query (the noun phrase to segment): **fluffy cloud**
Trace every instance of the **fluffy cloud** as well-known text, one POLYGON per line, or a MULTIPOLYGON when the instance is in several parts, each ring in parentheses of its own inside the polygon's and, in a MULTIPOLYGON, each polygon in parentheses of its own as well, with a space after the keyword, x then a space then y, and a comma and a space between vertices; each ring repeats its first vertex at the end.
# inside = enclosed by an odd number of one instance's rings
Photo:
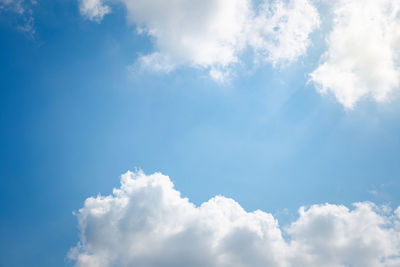
POLYGON ((247 212, 235 201, 221 196, 217 196, 197 207, 173 188, 173 184, 168 177, 158 173, 148 176, 141 172, 132 173, 128 172, 121 177, 121 188, 114 190, 112 195, 92 197, 86 200, 83 208, 77 213, 81 235, 79 244, 70 251, 69 257, 75 260, 76 266, 94 267, 125 266, 161 267, 166 266, 227 266, 231 267, 280 266, 284 267, 295 266, 315 267, 320 266, 353 266, 357 267, 400 266, 400 209, 390 213, 387 208, 378 207, 371 203, 356 203, 351 211, 348 207, 327 204, 313 206, 308 209, 300 208, 299 218, 285 230, 288 237, 284 238, 281 228, 272 215, 261 211, 247 212))
POLYGON ((128 20, 137 26, 138 32, 147 34, 153 38, 156 49, 153 54, 146 55, 138 62, 152 63, 148 68, 153 65, 156 71, 165 70, 169 71, 178 65, 187 65, 208 70, 213 78, 221 80, 228 75, 232 66, 240 61, 240 55, 249 50, 255 55, 254 62, 270 62, 275 65, 283 63, 290 63, 305 53, 310 42, 309 35, 319 24, 319 18, 317 10, 308 0, 285 0, 265 1, 256 7, 251 0, 210 0, 194 1, 178 0, 170 1, 150 0, 146 1, 130 0, 80 0, 80 12, 89 19, 99 20, 111 10, 106 3, 117 2, 122 3, 126 7, 128 20))
POLYGON ((311 79, 321 93, 331 92, 336 96, 337 100, 347 108, 353 108, 357 101, 364 97, 371 97, 377 101, 385 101, 391 92, 399 88, 400 82, 399 58, 400 54, 400 2, 391 0, 341 0, 333 5, 334 20, 333 28, 327 39, 327 50, 323 55, 321 64, 311 75, 311 79))

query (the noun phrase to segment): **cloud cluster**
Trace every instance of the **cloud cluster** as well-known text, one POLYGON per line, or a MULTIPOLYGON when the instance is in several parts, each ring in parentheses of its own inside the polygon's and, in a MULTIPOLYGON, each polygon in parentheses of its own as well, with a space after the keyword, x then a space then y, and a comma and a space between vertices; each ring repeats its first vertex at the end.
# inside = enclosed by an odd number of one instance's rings
POLYGON ((362 97, 371 97, 377 101, 386 101, 391 92, 400 88, 400 70, 399 66, 400 54, 400 2, 391 0, 339 0, 333 6, 334 21, 332 30, 327 37, 327 50, 322 57, 322 62, 311 75, 311 79, 321 93, 331 92, 336 96, 337 100, 347 108, 352 108, 362 97))
MULTIPOLYGON (((144 55, 138 59, 135 66, 157 72, 169 72, 183 65, 207 70, 215 80, 223 81, 230 77, 236 64, 241 62, 243 55, 252 55, 253 64, 270 63, 274 66, 290 64, 306 53, 311 42, 310 34, 321 25, 318 9, 325 4, 333 15, 332 28, 326 39, 327 50, 322 55, 319 66, 310 74, 310 80, 321 94, 332 93, 345 108, 352 109, 360 99, 369 98, 381 102, 388 100, 391 93, 400 88, 400 2, 391 0, 340 0, 333 2, 321 0, 264 0, 260 1, 244 0, 209 0, 197 1, 176 0, 170 1, 150 0, 146 1, 130 0, 79 0, 81 14, 91 20, 101 21, 104 15, 111 11, 110 5, 117 3, 122 4, 126 7, 128 20, 135 25, 140 33, 149 35, 154 42, 155 50, 150 54, 144 55)), ((331 19, 330 15, 322 19, 331 19)), ((6 3, 12 0, 1 0, 6 3)))
POLYGON ((219 196, 213 198, 197 207, 186 198, 182 198, 168 177, 158 173, 148 176, 139 171, 135 173, 129 172, 121 176, 121 188, 114 190, 112 195, 92 197, 86 200, 83 208, 77 213, 81 235, 79 244, 70 251, 69 257, 75 261, 76 266, 94 267, 121 266, 163 267, 169 266, 252 267, 263 266, 285 267, 296 266, 312 267, 327 266, 352 266, 357 267, 400 266, 400 208, 393 212, 383 207, 378 207, 371 203, 357 203, 352 210, 342 206, 325 204, 300 209, 299 218, 286 229, 282 230, 277 221, 272 215, 261 211, 247 212, 234 200, 219 196), (285 231, 287 238, 282 237, 285 231))
POLYGON ((169 71, 180 65, 187 65, 208 70, 211 76, 217 80, 222 80, 229 75, 232 66, 240 61, 240 55, 246 52, 254 53, 256 62, 269 62, 275 65, 291 63, 305 53, 310 42, 309 36, 312 31, 319 26, 319 19, 318 12, 309 0, 283 0, 265 1, 256 6, 251 0, 209 0, 195 1, 177 0, 169 1, 149 0, 145 1, 131 0, 80 0, 80 13, 90 19, 99 21, 111 10, 107 3, 117 2, 121 3, 126 7, 128 20, 137 26, 138 32, 147 34, 153 38, 156 49, 153 54, 146 55, 138 61, 143 67, 153 69, 157 71, 169 71))

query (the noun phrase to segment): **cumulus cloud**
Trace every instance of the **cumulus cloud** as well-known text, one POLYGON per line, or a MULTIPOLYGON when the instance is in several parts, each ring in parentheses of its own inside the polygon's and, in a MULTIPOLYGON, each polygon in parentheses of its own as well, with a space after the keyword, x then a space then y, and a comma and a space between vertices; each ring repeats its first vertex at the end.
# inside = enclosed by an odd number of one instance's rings
POLYGON ((114 2, 121 3, 126 7, 128 20, 136 26, 139 33, 147 34, 154 40, 155 48, 154 54, 144 56, 139 62, 152 62, 157 72, 164 69, 170 71, 172 67, 185 65, 208 70, 214 79, 221 80, 229 74, 232 66, 240 61, 240 56, 246 51, 250 50, 254 53, 256 62, 269 62, 275 65, 290 63, 305 53, 310 42, 308 37, 312 31, 319 26, 319 17, 316 8, 307 0, 283 0, 265 1, 261 4, 256 6, 251 0, 214 0, 192 1, 180 0, 168 1, 150 0, 146 1, 130 0, 80 0, 80 9, 82 14, 90 19, 101 20, 104 15, 110 11, 109 4, 114 2), (162 67, 165 63, 167 67, 162 67))
POLYGON ((400 2, 391 0, 341 0, 333 4, 334 21, 332 30, 327 38, 327 51, 323 54, 321 63, 311 75, 311 79, 321 93, 331 92, 336 96, 337 100, 347 108, 352 108, 362 97, 370 97, 377 101, 386 101, 390 93, 399 88, 400 80, 399 58, 400 54, 400 2))
POLYGON ((215 197, 197 207, 186 198, 182 197, 168 177, 158 173, 147 175, 140 171, 122 175, 120 188, 114 190, 112 195, 91 197, 86 200, 84 206, 77 214, 81 234, 80 241, 68 254, 75 262, 75 266, 95 267, 122 266, 162 267, 167 266, 213 266, 217 267, 294 266, 316 267, 325 266, 353 266, 357 267, 400 266, 400 208, 393 212, 383 207, 378 207, 371 203, 356 203, 352 209, 342 206, 325 204, 300 209, 298 219, 283 230, 272 215, 259 210, 252 212, 247 212, 234 200, 220 196, 215 197), (287 237, 282 237, 285 232, 287 237))

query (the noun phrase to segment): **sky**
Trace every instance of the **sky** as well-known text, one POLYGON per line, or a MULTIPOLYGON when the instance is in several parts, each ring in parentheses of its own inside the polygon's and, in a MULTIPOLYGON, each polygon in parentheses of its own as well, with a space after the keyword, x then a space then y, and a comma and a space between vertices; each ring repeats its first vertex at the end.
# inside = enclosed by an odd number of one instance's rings
POLYGON ((400 97, 400 2, 391 0, 202 0, 144 1, 128 0, 0 0, 0 266, 79 266, 97 267, 118 266, 216 266, 250 267, 259 266, 333 266, 400 266, 400 97))

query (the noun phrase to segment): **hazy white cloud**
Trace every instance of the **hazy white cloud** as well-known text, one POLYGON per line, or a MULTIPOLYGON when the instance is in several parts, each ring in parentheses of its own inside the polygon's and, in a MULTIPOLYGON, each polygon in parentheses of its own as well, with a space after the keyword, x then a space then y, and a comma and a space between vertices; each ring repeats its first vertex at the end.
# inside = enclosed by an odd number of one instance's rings
POLYGON ((136 63, 140 69, 149 70, 156 72, 162 72, 167 73, 171 71, 175 68, 175 64, 173 62, 169 57, 164 54, 161 54, 157 52, 154 53, 146 55, 140 57, 136 63))
POLYGON ((208 0, 196 1, 176 0, 170 1, 150 0, 146 1, 130 0, 80 0, 81 13, 90 19, 100 20, 111 9, 106 5, 114 2, 123 3, 127 10, 127 17, 130 22, 136 25, 139 33, 147 34, 153 38, 156 50, 155 54, 145 55, 145 59, 139 59, 139 62, 152 62, 157 72, 163 69, 170 71, 172 66, 187 65, 208 70, 214 79, 221 80, 228 76, 233 65, 239 62, 241 54, 249 49, 254 53, 256 62, 270 62, 275 65, 283 63, 290 63, 305 53, 310 42, 309 35, 319 24, 319 18, 318 13, 309 0, 284 0, 266 1, 257 6, 250 0, 208 0), (166 68, 161 66, 166 63, 166 68))
POLYGON ((8 10, 17 13, 22 14, 25 12, 25 8, 23 7, 24 1, 22 0, 0 0, 0 10, 8 10))
POLYGON ((386 101, 391 92, 399 88, 400 80, 399 58, 400 54, 400 2, 391 0, 339 0, 333 4, 334 21, 332 30, 327 38, 327 50, 322 57, 321 63, 311 75, 311 79, 321 93, 331 92, 336 96, 337 100, 347 108, 353 108, 357 101, 364 97, 371 97, 377 101, 386 101))
POLYGON ((25 33, 32 37, 34 36, 35 32, 33 12, 31 7, 36 4, 37 4, 37 0, 0 0, 0 11, 16 13, 19 17, 16 28, 20 31, 25 33))
POLYGON ((102 0, 83 0, 85 1, 80 1, 80 6, 79 6, 81 14, 91 20, 100 21, 101 21, 104 16, 105 15, 111 11, 110 7, 102 3, 102 0))
POLYGON ((246 212, 236 201, 221 196, 217 196, 197 207, 175 190, 169 178, 159 173, 148 176, 141 172, 129 173, 122 175, 120 188, 114 190, 112 195, 92 197, 86 200, 83 208, 77 213, 81 235, 79 244, 70 251, 69 257, 75 260, 77 266, 93 267, 120 266, 139 266, 146 267, 181 266, 250 267, 283 266, 326 267, 352 266, 357 267, 400 266, 400 208, 393 212, 386 207, 378 207, 371 203, 356 203, 352 209, 342 206, 325 204, 299 209, 299 218, 286 229, 282 230, 277 221, 271 214, 262 211, 246 212), (288 238, 283 238, 282 231, 286 232, 288 238))

